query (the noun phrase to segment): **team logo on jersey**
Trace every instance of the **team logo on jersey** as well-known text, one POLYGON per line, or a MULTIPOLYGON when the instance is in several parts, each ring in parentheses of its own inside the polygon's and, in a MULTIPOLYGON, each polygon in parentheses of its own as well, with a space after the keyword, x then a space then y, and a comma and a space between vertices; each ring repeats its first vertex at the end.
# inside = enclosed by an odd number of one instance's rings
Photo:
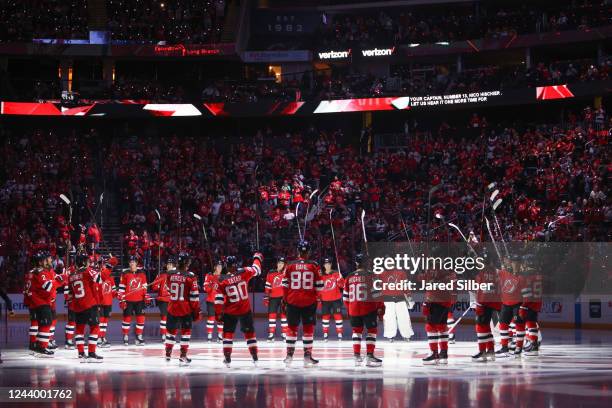
POLYGON ((108 294, 111 293, 111 286, 108 282, 104 282, 103 285, 103 292, 104 294, 108 294))
POLYGON ((282 282, 282 278, 280 276, 276 276, 273 280, 273 287, 277 287, 281 286, 282 282))
POLYGON ((325 281, 324 289, 326 290, 330 290, 334 288, 336 285, 336 284, 335 280, 331 279, 329 279, 325 281))
POLYGON ((131 279, 129 283, 129 287, 132 289, 138 289, 140 286, 140 282, 139 280, 134 278, 135 279, 131 279))
POLYGON ((516 285, 514 281, 512 280, 506 280, 503 285, 502 288, 503 293, 513 293, 516 289, 516 285))

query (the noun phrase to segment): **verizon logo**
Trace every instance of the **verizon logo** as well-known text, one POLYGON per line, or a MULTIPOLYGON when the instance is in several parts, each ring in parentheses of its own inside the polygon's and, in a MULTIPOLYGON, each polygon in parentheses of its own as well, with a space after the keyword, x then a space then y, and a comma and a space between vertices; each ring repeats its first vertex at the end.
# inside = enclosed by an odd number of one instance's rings
POLYGON ((385 56, 389 56, 393 54, 395 47, 388 49, 378 49, 378 48, 367 50, 362 50, 362 54, 364 57, 385 56))
POLYGON ((346 50, 348 51, 336 51, 320 52, 318 53, 319 59, 339 59, 348 58, 351 50, 346 50))

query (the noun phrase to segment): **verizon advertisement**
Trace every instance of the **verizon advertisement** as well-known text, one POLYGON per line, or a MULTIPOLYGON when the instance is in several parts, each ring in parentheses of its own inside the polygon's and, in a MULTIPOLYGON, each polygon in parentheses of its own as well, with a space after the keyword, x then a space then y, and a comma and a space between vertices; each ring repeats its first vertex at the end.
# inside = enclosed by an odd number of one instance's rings
POLYGON ((352 57, 355 52, 356 56, 367 59, 394 56, 396 49, 394 46, 389 48, 375 48, 363 49, 356 51, 349 49, 323 50, 316 53, 317 58, 323 61, 346 60, 352 57))
POLYGON ((342 50, 334 51, 334 50, 319 52, 317 54, 319 59, 322 60, 337 60, 346 59, 350 57, 351 53, 351 49, 347 49, 349 50, 342 50))

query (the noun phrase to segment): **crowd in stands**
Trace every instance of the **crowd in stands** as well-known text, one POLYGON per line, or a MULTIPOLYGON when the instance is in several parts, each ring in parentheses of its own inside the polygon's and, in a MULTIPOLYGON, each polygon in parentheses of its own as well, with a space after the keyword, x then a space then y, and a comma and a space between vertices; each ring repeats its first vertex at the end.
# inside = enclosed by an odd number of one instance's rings
POLYGON ((514 4, 510 7, 500 2, 479 3, 477 7, 458 6, 453 8, 443 5, 416 7, 407 9, 361 10, 357 12, 325 16, 321 32, 316 37, 320 47, 349 46, 353 44, 374 46, 398 44, 448 42, 486 38, 493 39, 511 38, 513 35, 583 29, 610 24, 610 6, 607 1, 595 0, 567 2, 552 2, 545 5, 527 1, 521 5, 514 4))
POLYGON ((89 38, 87 26, 87 0, 8 0, 2 2, 0 9, 0 42, 11 42, 30 41, 34 39, 56 38, 67 39, 85 39, 89 38))
MULTIPOLYGON (((353 254, 363 246, 358 216, 365 208, 369 241, 404 240, 403 220, 413 241, 426 240, 428 190, 435 185, 444 185, 432 197, 432 212, 439 213, 485 241, 488 234, 481 224, 482 196, 486 184, 495 181, 505 204, 496 211, 506 240, 610 241, 612 214, 610 191, 610 155, 608 130, 611 126, 604 108, 590 108, 566 118, 564 125, 518 123, 504 128, 475 113, 458 124, 441 122, 439 128, 418 131, 406 138, 404 149, 369 152, 356 135, 308 127, 299 132, 275 131, 269 128, 244 136, 204 138, 184 135, 113 137, 100 146, 95 131, 25 131, 19 128, 4 131, 1 155, 4 166, 0 188, 0 280, 16 291, 31 254, 38 248, 48 248, 60 255, 66 228, 67 208, 58 197, 61 192, 71 191, 77 203, 73 220, 73 242, 99 240, 88 214, 95 211, 99 168, 107 181, 107 195, 117 209, 123 235, 123 255, 136 254, 150 272, 155 273, 158 253, 164 258, 185 248, 194 256, 194 272, 208 271, 210 263, 231 254, 246 259, 258 245, 270 263, 277 256, 293 256, 298 235, 295 214, 297 205, 300 228, 313 245, 315 259, 334 255, 329 212, 332 208, 341 271, 348 272, 353 254), (202 227, 206 228, 208 242, 203 239, 202 227), (193 217, 194 212, 202 216, 202 222, 193 217), (77 138, 79 142, 68 143, 66 139, 77 138), (162 215, 159 225, 156 210, 162 215), (318 188, 310 203, 309 196, 318 188)), ((446 241, 447 233, 436 218, 432 218, 433 241, 446 241)), ((451 231, 454 242, 462 238, 451 231)))
POLYGON ((157 43, 164 42, 170 44, 182 43, 187 44, 198 44, 218 42, 220 38, 225 10, 225 0, 210 0, 206 1, 188 0, 167 0, 163 1, 151 0, 108 0, 107 7, 111 37, 115 40, 126 40, 144 43, 157 43))

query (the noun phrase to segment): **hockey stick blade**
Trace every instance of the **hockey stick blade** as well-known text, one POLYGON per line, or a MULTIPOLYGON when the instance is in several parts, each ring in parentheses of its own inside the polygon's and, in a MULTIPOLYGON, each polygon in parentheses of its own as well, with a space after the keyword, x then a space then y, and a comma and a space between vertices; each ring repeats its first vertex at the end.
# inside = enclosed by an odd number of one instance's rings
POLYGON ((501 204, 503 200, 503 199, 500 198, 496 200, 492 206, 493 210, 494 211, 498 210, 497 209, 501 204))
POLYGON ((62 200, 63 201, 67 204, 70 205, 71 203, 67 196, 63 194, 59 194, 61 195, 59 196, 62 200))
POLYGON ((494 191, 493 192, 490 197, 490 201, 493 202, 499 193, 499 190, 497 189, 494 191))

